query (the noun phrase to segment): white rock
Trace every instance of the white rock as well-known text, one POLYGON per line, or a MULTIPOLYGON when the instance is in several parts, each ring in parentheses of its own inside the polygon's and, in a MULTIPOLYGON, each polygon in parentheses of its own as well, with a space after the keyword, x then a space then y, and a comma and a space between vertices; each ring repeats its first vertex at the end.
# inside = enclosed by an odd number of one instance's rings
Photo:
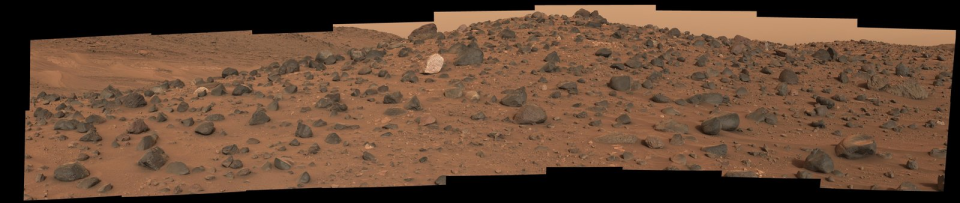
POLYGON ((434 54, 429 57, 429 58, 427 62, 426 67, 423 72, 428 74, 432 74, 440 72, 440 71, 443 66, 444 60, 442 56, 438 54, 434 54))

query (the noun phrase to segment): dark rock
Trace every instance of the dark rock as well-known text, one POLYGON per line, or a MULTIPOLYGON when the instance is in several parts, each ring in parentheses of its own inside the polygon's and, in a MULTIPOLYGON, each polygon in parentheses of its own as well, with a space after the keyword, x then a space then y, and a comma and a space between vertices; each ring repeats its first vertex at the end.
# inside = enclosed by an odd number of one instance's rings
POLYGON ((482 51, 476 43, 477 42, 472 42, 467 46, 460 50, 456 59, 454 62, 454 66, 459 66, 478 65, 483 63, 484 55, 482 51))
POLYGON ((165 165, 169 157, 160 147, 155 147, 148 150, 141 158, 138 162, 138 165, 146 168, 154 170, 158 170, 164 165, 165 165))
POLYGON ((298 183, 305 184, 310 182, 311 178, 311 177, 307 172, 303 172, 299 179, 298 178, 298 183))
POLYGON ((54 179, 64 182, 70 182, 81 179, 85 178, 91 174, 85 167, 78 163, 74 162, 73 163, 69 163, 61 165, 54 171, 54 179))
POLYGON ((187 127, 193 126, 195 122, 193 118, 191 118, 193 117, 181 120, 181 124, 187 127))
POLYGON ((666 120, 658 122, 654 127, 655 130, 663 132, 684 133, 684 134, 688 133, 689 129, 687 125, 678 122, 672 119, 668 119, 670 120, 666 120))
POLYGON ((815 148, 806 158, 804 164, 804 168, 813 171, 823 173, 828 173, 834 171, 834 164, 832 159, 829 155, 818 148, 815 148))
POLYGON ((544 123, 547 117, 546 113, 543 109, 538 106, 534 105, 525 105, 512 117, 517 124, 526 125, 544 123))
POLYGON ((413 41, 431 39, 435 38, 438 34, 436 25, 433 23, 428 23, 418 28, 411 32, 412 33, 408 36, 408 40, 413 41))
POLYGON ((942 159, 945 158, 947 154, 947 150, 945 149, 934 148, 927 154, 933 157, 942 159))
POLYGON ((298 87, 295 85, 290 84, 285 87, 284 88, 284 92, 288 94, 293 94, 297 92, 298 91, 298 87))
POLYGON ((674 100, 662 94, 658 93, 651 98, 651 102, 652 101, 656 103, 670 103, 674 101, 674 100))
POLYGON ((857 159, 867 157, 876 154, 876 143, 871 136, 860 134, 848 136, 841 141, 836 147, 837 156, 842 157, 849 159, 857 159))
POLYGON ((784 69, 780 74, 778 79, 780 80, 778 81, 788 84, 798 84, 799 80, 798 75, 793 71, 788 69, 784 69))
POLYGON ((233 145, 226 146, 221 149, 221 153, 225 155, 232 155, 240 153, 240 151, 237 145, 235 144, 231 144, 233 145))
POLYGON ((695 66, 700 67, 704 67, 709 63, 709 59, 707 54, 704 54, 700 56, 696 59, 695 66))
POLYGON ((389 109, 385 110, 384 115, 391 116, 396 116, 405 114, 407 111, 403 109, 399 108, 387 108, 389 109))
POLYGON ((902 83, 897 85, 889 86, 887 91, 897 96, 905 97, 916 100, 922 100, 928 98, 930 95, 930 91, 929 91, 918 83, 915 79, 907 79, 902 83))
POLYGON ((786 83, 779 83, 779 85, 777 87, 777 93, 775 93, 779 96, 785 96, 789 95, 789 91, 788 87, 786 83))
POLYGON ((144 96, 138 93, 132 93, 122 97, 119 99, 123 106, 130 108, 135 108, 142 107, 147 105, 147 101, 145 100, 144 96))
POLYGON ((878 74, 871 76, 867 84, 868 89, 878 91, 885 89, 888 85, 889 83, 889 79, 882 75, 878 74))
POLYGON ((398 91, 397 91, 384 95, 383 102, 383 104, 396 104, 401 102, 402 100, 403 95, 398 91))
POLYGON ((302 123, 298 123, 297 125, 297 129, 295 135, 296 137, 303 138, 309 138, 313 136, 313 134, 312 129, 308 126, 302 123))
POLYGON ((155 134, 151 134, 143 137, 137 147, 138 152, 139 151, 146 150, 152 148, 157 142, 159 137, 155 134))
POLYGON ((608 86, 613 89, 615 90, 622 91, 628 91, 631 89, 632 79, 628 76, 613 76, 615 77, 611 77, 609 83, 608 81, 608 86))
POLYGON ((126 131, 131 134, 141 134, 141 133, 149 131, 150 129, 145 123, 142 119, 135 119, 129 126, 126 131))
POLYGON ((190 173, 190 170, 184 163, 180 162, 172 162, 165 167, 165 171, 168 173, 179 175, 186 175, 190 173))
POLYGON ((724 177, 728 177, 747 178, 759 178, 759 174, 757 172, 751 171, 729 171, 724 174, 724 177))
POLYGON ((330 133, 325 139, 325 142, 328 144, 340 144, 342 140, 341 139, 338 134, 334 133, 330 133))
POLYGON ((628 124, 632 123, 631 119, 630 118, 627 114, 622 114, 616 118, 616 122, 619 124, 628 124))
POLYGON ((611 144, 633 144, 639 141, 640 140, 636 136, 619 133, 612 133, 597 138, 594 140, 600 143, 611 144))
POLYGON ((556 51, 553 51, 545 57, 543 61, 549 63, 554 62, 558 62, 560 61, 560 57, 558 55, 556 51))
POLYGON ((211 135, 215 131, 215 127, 213 122, 208 121, 200 124, 195 129, 195 133, 202 135, 211 135))
POLYGON ((725 156, 727 152, 727 145, 725 144, 721 144, 719 145, 718 145, 707 147, 702 148, 701 150, 708 153, 720 156, 725 156))
POLYGON ((203 120, 208 121, 220 121, 225 120, 225 116, 221 114, 213 114, 208 116, 203 120))
POLYGON ((644 145, 652 149, 660 149, 664 148, 665 144, 663 142, 660 138, 653 136, 648 136, 644 141, 644 145))
POLYGON ((919 191, 919 190, 916 185, 910 182, 904 182, 896 189, 899 191, 919 191))
POLYGON ((61 120, 54 124, 54 130, 76 130, 80 124, 80 122, 76 120, 70 119, 72 120, 61 120))
POLYGON ((595 53, 596 56, 599 56, 608 58, 612 55, 612 51, 610 49, 606 48, 602 48, 598 50, 595 53))
POLYGON ((523 106, 526 101, 527 96, 525 87, 521 87, 515 90, 510 90, 505 97, 501 100, 500 99, 500 104, 511 107, 519 107, 523 106))
POLYGON ((669 141, 670 144, 675 145, 683 145, 684 143, 684 138, 679 134, 674 134, 669 141))
POLYGON ((423 110, 419 100, 417 96, 413 96, 405 105, 404 108, 408 110, 418 111, 423 110))
POLYGON ((90 130, 90 131, 79 139, 79 141, 88 142, 98 142, 102 140, 102 138, 98 133, 96 130, 90 130))
POLYGON ((81 189, 87 189, 91 188, 96 185, 100 183, 102 181, 98 178, 96 177, 92 177, 83 180, 78 183, 77 187, 81 189))
POLYGON ((362 159, 366 161, 376 161, 376 159, 374 155, 370 153, 365 151, 362 155, 362 159))
POLYGON ((248 87, 245 85, 237 85, 234 89, 231 94, 234 96, 240 96, 247 93, 251 93, 254 91, 249 87, 248 87))
POLYGON ((252 116, 248 123, 248 124, 252 126, 254 125, 258 125, 266 123, 270 121, 272 119, 265 113, 267 112, 263 109, 258 109, 252 116))
POLYGON ((714 117, 710 119, 703 121, 701 126, 703 133, 710 135, 717 135, 721 130, 728 131, 733 131, 737 129, 739 125, 739 115, 735 113, 727 114, 722 116, 714 117))

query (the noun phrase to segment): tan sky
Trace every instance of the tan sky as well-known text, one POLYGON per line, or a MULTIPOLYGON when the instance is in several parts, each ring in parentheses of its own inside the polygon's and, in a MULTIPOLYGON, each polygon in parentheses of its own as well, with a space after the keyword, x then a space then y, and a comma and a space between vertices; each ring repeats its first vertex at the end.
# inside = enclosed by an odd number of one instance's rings
MULTIPOLYGON (((730 11, 657 11, 654 5, 639 5, 633 6, 617 5, 613 6, 599 5, 585 5, 583 6, 536 6, 534 10, 550 14, 556 14, 572 16, 578 9, 583 8, 591 11, 596 10, 611 22, 630 24, 641 26, 651 24, 661 27, 675 27, 683 31, 689 31, 694 34, 708 34, 716 37, 723 36, 733 37, 738 34, 752 39, 791 44, 814 42, 829 42, 839 40, 855 40, 866 39, 891 43, 928 46, 944 44, 955 44, 956 30, 891 29, 885 28, 858 28, 856 19, 825 19, 756 17, 756 12, 730 11)), ((440 31, 454 30, 460 25, 483 21, 514 17, 521 17, 534 11, 494 11, 472 12, 434 12, 434 21, 440 31)), ((405 37, 414 29, 429 22, 409 22, 407 23, 345 24, 339 24, 334 26, 349 26, 382 31, 405 37)))

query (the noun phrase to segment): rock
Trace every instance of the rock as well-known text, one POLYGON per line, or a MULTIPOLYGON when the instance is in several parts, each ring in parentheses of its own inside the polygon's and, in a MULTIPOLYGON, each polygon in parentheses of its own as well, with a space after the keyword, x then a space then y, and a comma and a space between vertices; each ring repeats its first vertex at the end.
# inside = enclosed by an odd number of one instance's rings
POLYGON ((423 25, 412 31, 410 35, 407 36, 410 41, 414 41, 430 39, 437 37, 438 33, 437 30, 437 26, 433 23, 430 23, 423 25))
POLYGON ((456 99, 461 97, 464 95, 463 90, 463 88, 456 87, 454 88, 450 88, 445 90, 444 92, 444 96, 447 98, 456 99))
POLYGON ((137 108, 142 107, 147 105, 147 101, 145 100, 144 96, 139 93, 132 93, 122 97, 119 99, 120 101, 123 105, 124 106, 128 108, 137 108))
POLYGON ((440 72, 443 66, 444 62, 444 58, 439 54, 434 54, 429 57, 429 58, 423 71, 423 73, 430 74, 434 74, 440 72))
POLYGON ((189 169, 184 163, 180 162, 172 162, 165 167, 165 171, 168 173, 179 175, 186 175, 190 173, 189 169))
POLYGON ((310 175, 306 172, 303 172, 299 179, 298 178, 298 183, 304 184, 309 183, 311 179, 310 175))
POLYGON ((364 153, 363 151, 362 159, 366 161, 376 161, 376 159, 374 155, 370 153, 365 151, 364 153))
POLYGON ((899 191, 917 191, 919 190, 916 185, 910 182, 904 182, 896 189, 899 191))
POLYGON ((937 190, 943 192, 944 190, 944 185, 945 175, 939 175, 938 178, 937 190))
POLYGON ((566 90, 568 93, 573 95, 578 94, 578 88, 576 83, 572 82, 565 82, 567 83, 562 83, 558 85, 558 88, 562 90, 566 90))
POLYGON ((237 145, 235 144, 231 144, 233 145, 226 146, 221 149, 221 153, 225 155, 231 155, 240 153, 240 151, 237 145))
POLYGON ((131 134, 141 134, 141 133, 149 131, 150 129, 145 123, 143 120, 138 118, 133 121, 129 126, 126 131, 131 134))
POLYGON ((151 148, 152 147, 156 144, 158 139, 158 135, 154 134, 150 134, 152 135, 145 136, 143 137, 137 147, 137 150, 140 151, 146 150, 151 148))
POLYGON ((518 124, 525 125, 537 124, 545 122, 547 117, 546 113, 543 109, 538 106, 534 105, 524 105, 513 117, 514 121, 518 124))
POLYGON ((815 100, 816 100, 816 102, 827 107, 829 109, 836 109, 835 106, 835 102, 825 97, 821 97, 817 96, 815 100))
POLYGON ((328 144, 340 144, 341 140, 342 141, 338 134, 335 133, 331 133, 325 138, 325 142, 328 144))
POLYGON ((395 116, 402 115, 406 113, 406 110, 399 108, 387 108, 389 109, 385 110, 384 115, 391 116, 395 116))
POLYGON ((308 148, 308 153, 313 154, 315 154, 319 153, 320 149, 321 149, 319 145, 316 143, 315 143, 308 148))
POLYGON ((297 125, 297 129, 295 133, 295 136, 301 138, 309 138, 313 136, 313 134, 312 129, 308 126, 302 123, 298 123, 297 125))
POLYGON ((208 116, 203 120, 210 121, 220 121, 225 120, 225 116, 224 116, 221 114, 213 114, 208 116))
POLYGON ((559 62, 560 60, 560 58, 557 52, 555 51, 553 51, 545 57, 543 61, 548 63, 559 62))
POLYGON ((675 145, 683 145, 684 143, 684 138, 679 134, 674 134, 672 138, 669 141, 670 144, 675 145))
POLYGON ((689 129, 687 125, 678 122, 672 119, 668 119, 670 120, 663 120, 657 123, 654 127, 655 130, 663 132, 683 133, 685 134, 689 132, 689 129))
POLYGON ((225 86, 221 84, 218 84, 218 85, 211 89, 210 90, 210 94, 216 96, 221 96, 226 94, 225 86))
POLYGON ((724 177, 728 177, 747 178, 759 178, 759 174, 757 172, 753 171, 729 171, 724 174, 724 177))
POLYGON ((500 99, 500 104, 505 106, 512 107, 519 107, 523 106, 526 101, 527 97, 526 91, 525 87, 521 87, 515 90, 510 90, 505 97, 501 100, 500 99))
POLYGON ((321 119, 317 119, 319 120, 314 121, 314 123, 312 123, 312 126, 315 127, 322 127, 327 125, 328 123, 321 119))
POLYGON ((628 124, 632 123, 631 119, 630 118, 627 114, 622 114, 616 118, 616 122, 619 124, 628 124))
POLYGON ((606 48, 602 48, 598 50, 595 53, 596 56, 599 56, 608 58, 612 55, 612 51, 610 49, 606 48))
POLYGON ((91 115, 87 117, 86 116, 85 122, 91 124, 101 124, 106 122, 106 119, 101 116, 97 115, 91 115))
POLYGON ((486 117, 483 112, 478 112, 478 113, 471 116, 471 120, 484 120, 486 117))
POLYGON ((245 85, 237 85, 234 89, 231 94, 234 96, 240 96, 247 93, 251 93, 254 91, 249 87, 248 87, 245 85))
POLYGON ((718 145, 707 147, 702 148, 701 150, 708 153, 720 156, 725 156, 727 152, 727 145, 725 144, 721 144, 719 145, 718 145))
POLYGON ((102 138, 98 133, 96 130, 90 130, 90 131, 80 138, 79 141, 88 142, 98 142, 102 140, 102 138))
POLYGON ((913 72, 910 68, 906 67, 902 62, 895 67, 895 75, 899 76, 908 77, 913 77, 913 72))
POLYGON ((633 144, 640 140, 636 136, 620 133, 612 133, 597 138, 594 140, 600 143, 611 144, 633 144))
POLYGON ((91 188, 96 185, 100 183, 102 181, 98 178, 96 177, 92 177, 83 180, 78 183, 77 187, 81 189, 87 189, 91 188))
POLYGON ((383 104, 396 104, 401 102, 402 100, 403 95, 398 91, 397 91, 384 95, 383 102, 383 104))
POLYGON ((413 96, 404 106, 404 109, 410 110, 417 111, 423 110, 420 102, 417 96, 413 96))
POLYGON ((798 84, 799 80, 798 75, 793 70, 785 69, 783 70, 782 70, 779 76, 779 81, 788 84, 798 84))
POLYGON ((275 158, 274 161, 274 168, 281 170, 289 170, 292 166, 292 164, 287 160, 283 160, 279 158, 275 158))
POLYGON ((906 162, 906 167, 911 170, 918 170, 919 167, 917 161, 912 159, 910 160, 908 160, 907 164, 906 162))
POLYGON ((54 179, 64 182, 70 182, 81 179, 85 178, 91 174, 85 167, 78 163, 73 162, 61 165, 54 171, 54 179))
POLYGON ((202 123, 195 128, 195 133, 202 135, 211 135, 215 131, 215 127, 213 122, 207 121, 202 123))
POLYGON ((156 117, 156 121, 159 122, 164 122, 168 120, 167 115, 162 112, 160 112, 156 117))
POLYGON ((611 77, 609 83, 608 81, 608 86, 613 89, 615 90, 622 91, 628 91, 631 89, 632 79, 628 76, 613 76, 615 77, 611 77))
POLYGON ((285 87, 284 88, 284 92, 288 94, 293 94, 297 92, 298 91, 298 87, 295 85, 290 84, 285 87))
POLYGON ((693 104, 700 105, 704 104, 717 105, 729 102, 729 98, 726 97, 721 94, 717 93, 701 93, 703 94, 699 94, 689 97, 691 98, 686 99, 686 102, 693 104))
POLYGON ((696 61, 694 65, 698 67, 704 67, 709 63, 709 59, 707 55, 708 54, 704 54, 700 56, 696 59, 696 61))
POLYGON ((461 66, 478 65, 483 63, 484 55, 482 51, 476 43, 477 42, 472 42, 466 47, 465 47, 459 51, 458 56, 454 63, 455 66, 461 66))
POLYGON ((99 189, 98 188, 98 192, 103 193, 105 193, 111 191, 113 189, 113 185, 111 184, 107 184, 103 186, 99 189))
POLYGON ((653 136, 648 136, 644 141, 644 145, 652 149, 660 149, 664 148, 665 145, 660 138, 653 136))
POLYGON ((786 96, 790 94, 789 91, 790 91, 786 83, 779 83, 779 85, 777 87, 777 93, 775 93, 779 96, 786 96))
POLYGON ((946 157, 947 153, 947 150, 945 149, 935 148, 928 152, 928 153, 931 157, 940 158, 942 159, 946 157))
POLYGON ((187 112, 185 111, 189 110, 189 104, 185 102, 180 102, 176 110, 178 112, 187 112))
POLYGON ((252 116, 248 123, 248 124, 252 126, 254 125, 258 125, 266 123, 270 121, 272 119, 265 113, 267 112, 263 109, 258 109, 252 116))
POLYGON ((737 129, 739 125, 739 117, 736 113, 732 113, 721 116, 715 117, 703 121, 701 126, 703 133, 710 135, 717 135, 721 130, 728 131, 732 131, 737 129))
POLYGON ((138 165, 150 169, 155 170, 159 170, 167 161, 169 157, 160 147, 155 147, 148 150, 141 158, 138 162, 138 165))
POLYGON ((674 101, 674 100, 662 94, 658 93, 651 98, 651 102, 652 101, 656 103, 670 103, 674 101))
POLYGON ((813 171, 823 173, 828 173, 834 171, 834 164, 832 159, 829 155, 818 148, 815 148, 806 158, 804 164, 804 168, 813 171))
POLYGON ((239 75, 239 71, 236 69, 229 67, 227 68, 225 68, 222 72, 222 78, 227 78, 228 76, 235 75, 239 75))
POLYGON ((76 130, 80 124, 79 121, 71 119, 72 120, 60 120, 54 124, 54 130, 76 130))
POLYGON ((446 181, 447 177, 446 175, 442 175, 438 177, 435 182, 435 185, 446 185, 446 181))
POLYGON ((887 89, 887 91, 897 96, 905 97, 916 100, 922 100, 928 98, 930 95, 930 91, 929 91, 918 83, 915 79, 907 79, 902 83, 897 85, 889 86, 890 88, 887 89))
POLYGON ((870 156, 876 154, 876 149, 877 145, 871 136, 861 134, 846 136, 836 147, 837 156, 842 157, 849 159, 857 159, 870 156))
POLYGON ((883 89, 888 86, 889 80, 889 79, 882 75, 878 74, 871 76, 867 84, 868 89, 876 91, 884 90, 883 89))

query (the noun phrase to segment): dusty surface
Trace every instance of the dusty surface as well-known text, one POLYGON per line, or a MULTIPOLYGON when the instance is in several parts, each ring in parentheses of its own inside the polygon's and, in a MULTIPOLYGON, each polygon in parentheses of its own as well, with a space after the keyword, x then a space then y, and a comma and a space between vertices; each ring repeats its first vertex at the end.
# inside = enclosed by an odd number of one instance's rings
POLYGON ((434 184, 440 175, 543 174, 548 166, 621 166, 627 169, 753 171, 761 177, 796 177, 797 171, 808 171, 827 188, 894 189, 909 181, 922 190, 935 190, 946 160, 927 154, 946 145, 954 52, 952 45, 936 47, 901 46, 876 42, 845 41, 791 46, 749 40, 711 39, 728 43, 696 45, 704 36, 669 36, 669 29, 626 25, 618 38, 611 37, 621 25, 604 24, 600 29, 576 24, 588 19, 554 16, 529 16, 474 24, 464 31, 444 32, 445 39, 413 43, 401 37, 364 30, 340 27, 332 33, 259 35, 240 32, 158 36, 139 35, 34 41, 31 45, 31 96, 44 93, 64 95, 39 98, 26 114, 24 199, 51 199, 117 195, 130 196, 185 194, 302 187, 366 187, 434 184), (91 106, 96 99, 110 103, 118 99, 84 93, 100 93, 110 84, 125 95, 145 92, 165 80, 181 79, 186 85, 156 95, 162 102, 154 103, 146 96, 147 105, 133 109, 121 105, 91 106), (866 89, 872 71, 897 84, 911 77, 895 75, 899 63, 909 67, 929 98, 917 100, 882 91, 866 89), (430 55, 457 43, 467 45, 471 34, 483 52, 483 64, 456 66, 458 53, 442 52, 446 66, 437 74, 420 74, 430 55), (268 76, 279 69, 267 64, 317 56, 322 49, 344 58, 321 71, 300 64, 299 71, 280 75, 281 81, 268 82, 268 76), (526 88, 526 104, 544 108, 546 121, 530 125, 515 124, 519 109, 490 100, 508 98, 504 91, 526 88), (853 161, 839 157, 833 149, 845 136, 863 134, 875 137, 877 154, 853 161), (96 142, 79 141, 86 134, 73 130, 54 130, 55 122, 95 115, 106 117, 106 122, 93 125, 103 140, 96 142), (81 181, 63 182, 53 178, 56 167, 77 161, 101 182, 88 189, 77 188, 81 181), (137 165, 147 151, 136 150, 142 138, 154 133, 159 137, 157 144, 169 157, 160 171, 137 165), (675 101, 701 93, 721 93, 730 101, 716 106, 652 102, 650 98, 659 93, 675 101), (738 129, 709 136, 701 131, 701 121, 729 113, 739 114, 738 129), (829 153, 838 172, 821 174, 803 168, 804 160, 815 147, 829 153), (226 87, 226 95, 197 97, 195 79, 211 77, 226 87), (670 142, 675 133, 656 131, 655 124, 670 119, 689 127, 680 146, 670 142), (816 115, 814 94, 828 99, 839 94, 849 99, 822 115, 816 115), (777 96, 778 77, 784 68, 798 72, 798 84, 788 85, 790 95, 777 96), (819 62, 811 55, 829 46, 851 59, 861 55, 863 60, 819 62), (315 105, 328 94, 339 94, 347 110, 334 114, 315 105), (367 47, 387 52, 382 59, 351 60, 349 49, 367 47), (250 151, 232 155, 243 167, 225 168, 222 148, 235 144, 250 151), (775 125, 749 120, 745 116, 761 107, 769 108, 778 120, 775 125), (212 135, 204 136, 194 132, 209 115, 223 114, 212 135), (617 132, 640 138, 635 143, 605 144, 597 138, 617 132), (268 108, 277 97, 279 110, 266 110, 270 122, 248 125, 258 108, 268 108), (612 76, 630 76, 633 82, 627 91, 615 91, 607 84, 612 76), (180 161, 190 169, 201 166, 206 170, 183 175, 168 174, 166 167, 180 161), (406 110, 392 117, 385 113, 391 108, 404 108, 416 95, 423 110, 406 110), (542 72, 545 57, 556 50, 558 72, 542 72), (701 148, 726 143, 727 156, 708 156, 701 148), (127 134, 128 127, 139 117, 151 130, 140 134, 127 134), (47 118, 42 126, 34 115, 37 107, 64 114, 47 118), (292 168, 263 170, 265 164, 273 165, 277 157, 291 161, 292 168), (672 49, 684 60, 669 56, 663 68, 650 62, 672 49), (730 53, 739 43, 755 53, 747 63, 740 62, 745 52, 730 53), (297 138, 298 120, 311 127, 312 138, 297 138), (610 68, 638 56, 643 67, 610 68), (647 89, 640 84, 656 71, 664 76, 647 89), (252 86, 252 94, 230 95, 239 83, 252 86), (792 62, 777 54, 776 49, 790 49, 799 60, 792 62), (717 74, 700 81, 690 78, 695 72, 712 70, 717 74), (396 104, 383 104, 386 95, 399 91, 403 96, 396 104), (417 72, 417 83, 401 82, 406 71, 417 72), (557 87, 567 82, 577 83, 576 95, 557 87), (242 74, 221 78, 221 71, 230 66, 242 74), (850 69, 848 84, 835 79, 843 69, 850 69), (326 140, 329 134, 337 133, 343 142, 331 145, 326 140), (516 32, 516 39, 502 39, 503 27, 516 32), (663 147, 649 147, 645 140, 661 139, 663 147), (297 86, 297 93, 285 93, 285 82, 297 86), (616 124, 623 113, 631 118, 630 124, 616 124), (611 51, 609 58, 594 54, 603 47, 611 51), (408 57, 398 57, 402 47, 412 48, 408 57), (181 100, 189 105, 189 111, 177 112, 181 100), (189 128, 180 122, 190 117, 197 122, 189 128), (895 128, 880 128, 891 119, 896 119, 895 128), (305 171, 311 176, 309 183, 298 182, 305 171), (677 110, 679 116, 660 112, 667 107, 677 110), (740 80, 741 69, 748 70, 749 81, 740 80), (308 153, 314 142, 321 147, 317 154, 308 153), (697 59, 706 53, 708 62, 698 66, 697 59), (916 160, 917 170, 908 169, 907 161, 916 160), (462 84, 463 96, 456 95, 455 84, 462 84), (656 40, 659 46, 646 47, 647 39, 656 40), (822 119, 825 129, 810 126, 822 119), (162 112, 168 121, 152 120, 162 112), (376 94, 352 96, 354 90, 362 94, 368 91, 376 94), (479 99, 473 100, 469 91, 477 91, 479 99), (97 192, 108 183, 113 190, 97 192), (471 119, 481 111, 486 119, 471 119), (314 126, 316 120, 326 121, 327 125, 314 126), (519 49, 528 44, 538 51, 519 49), (370 67, 372 74, 357 74, 370 67), (742 86, 747 93, 735 97, 742 86), (716 86, 712 89, 702 87, 708 82, 716 86), (863 127, 846 127, 848 121, 863 127), (212 104, 209 113, 199 110, 212 104), (76 161, 83 153, 90 159, 76 161), (733 75, 720 73, 728 67, 733 75), (938 77, 944 86, 933 85, 938 77), (38 173, 47 177, 38 183, 38 173), (772 74, 760 73, 765 66, 772 74), (258 69, 256 78, 247 74, 258 69), (382 70, 390 76, 377 77, 382 70), (338 125, 360 127, 339 129, 338 125), (867 100, 853 99, 862 94, 867 100))

